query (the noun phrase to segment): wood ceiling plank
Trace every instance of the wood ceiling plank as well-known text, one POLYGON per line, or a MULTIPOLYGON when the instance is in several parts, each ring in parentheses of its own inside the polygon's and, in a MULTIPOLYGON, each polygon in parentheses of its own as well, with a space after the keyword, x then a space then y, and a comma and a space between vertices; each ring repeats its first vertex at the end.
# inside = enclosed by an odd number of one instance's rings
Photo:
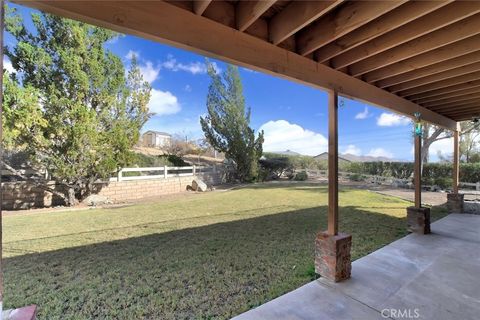
POLYGON ((422 106, 429 108, 433 107, 437 107, 459 103, 462 103, 468 100, 475 99, 480 99, 480 90, 477 89, 477 92, 470 94, 465 94, 460 96, 448 98, 430 102, 422 103, 422 106))
POLYGON ((363 26, 322 47, 315 52, 315 57, 318 62, 324 62, 342 53, 352 49, 382 35, 408 23, 452 2, 452 0, 446 1, 414 1, 408 2, 363 26))
POLYGON ((422 93, 413 95, 408 97, 408 100, 417 102, 420 100, 424 100, 425 98, 436 97, 438 96, 443 98, 449 94, 453 94, 458 91, 462 91, 466 89, 472 88, 476 88, 480 87, 480 80, 474 80, 468 82, 455 85, 448 87, 443 88, 429 91, 422 93))
POLYGON ((365 81, 371 83, 387 78, 407 72, 415 70, 464 55, 470 53, 480 50, 480 35, 477 35, 451 44, 432 51, 427 52, 419 55, 399 62, 379 69, 368 73, 362 76, 365 81))
POLYGON ((338 8, 338 10, 334 10, 316 21, 309 26, 297 33, 297 52, 304 56, 313 52, 319 48, 360 27, 406 2, 402 0, 400 1, 355 1, 347 2, 338 8))
POLYGON ((476 62, 465 66, 450 70, 430 75, 425 77, 410 81, 395 85, 387 88, 387 90, 394 93, 432 83, 439 81, 448 79, 464 75, 475 72, 480 71, 480 62, 476 62))
POLYGON ((396 94, 403 97, 408 97, 419 94, 431 91, 454 86, 469 82, 471 81, 480 80, 480 72, 476 71, 478 72, 474 72, 460 76, 440 81, 435 82, 430 84, 419 86, 414 88, 401 91, 396 94))
POLYGON ((447 5, 419 19, 413 21, 388 33, 336 57, 331 60, 331 66, 336 69, 348 66, 388 50, 437 30, 480 12, 480 2, 455 2, 447 5))
POLYGON ((456 122, 402 98, 309 59, 281 48, 263 40, 196 15, 188 11, 162 1, 157 2, 147 1, 25 1, 19 0, 14 2, 52 13, 104 27, 120 32, 134 35, 175 46, 252 69, 275 75, 318 88, 337 90, 339 94, 398 112, 411 118, 415 112, 420 112, 424 120, 451 130, 456 130, 456 122))
MULTIPOLYGON (((395 63, 444 46, 448 45, 475 35, 480 34, 480 15, 475 15, 440 29, 429 33, 401 45, 382 52, 382 53, 367 58, 349 66, 349 71, 352 76, 359 76, 366 73, 395 63)), ((480 11, 480 0, 478 6, 480 11)))
POLYGON ((430 110, 439 111, 448 110, 452 108, 460 108, 465 106, 469 107, 468 106, 475 104, 480 104, 480 99, 478 98, 474 98, 463 101, 449 104, 445 104, 440 106, 429 107, 430 110))
POLYGON ((288 6, 271 18, 269 25, 270 34, 269 38, 273 44, 277 45, 300 30, 325 14, 343 2, 345 0, 334 0, 332 1, 293 1, 288 6))
POLYGON ((422 104, 440 101, 451 98, 456 99, 461 98, 466 95, 477 94, 480 90, 480 81, 474 81, 462 87, 462 86, 457 90, 446 93, 435 95, 431 95, 423 97, 417 97, 411 100, 416 103, 422 104))
POLYGON ((275 0, 261 0, 257 1, 239 1, 236 6, 236 26, 239 31, 243 31, 247 29, 251 25, 277 1, 275 0))
POLYGON ((388 78, 375 82, 376 87, 385 88, 395 85, 418 79, 457 68, 469 65, 476 63, 480 60, 480 51, 477 51, 448 60, 444 61, 425 67, 415 70, 411 71, 388 78))
POLYGON ((193 10, 196 15, 202 15, 212 1, 213 0, 194 0, 193 3, 193 10))

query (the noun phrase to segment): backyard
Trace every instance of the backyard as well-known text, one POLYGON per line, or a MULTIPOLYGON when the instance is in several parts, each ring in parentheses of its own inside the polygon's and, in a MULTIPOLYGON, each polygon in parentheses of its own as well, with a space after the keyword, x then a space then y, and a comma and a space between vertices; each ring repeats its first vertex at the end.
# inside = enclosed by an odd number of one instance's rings
MULTIPOLYGON (((327 188, 317 183, 281 183, 259 184, 233 190, 177 196, 153 202, 102 209, 7 214, 4 219, 5 304, 7 308, 36 303, 39 307, 39 319, 192 319, 229 318, 274 298, 314 279, 314 238, 317 231, 326 228, 327 188)), ((340 189, 340 230, 353 235, 352 261, 406 235, 406 208, 410 202, 364 190, 352 189, 340 189)), ((443 217, 447 212, 435 207, 432 211, 432 220, 443 217)))

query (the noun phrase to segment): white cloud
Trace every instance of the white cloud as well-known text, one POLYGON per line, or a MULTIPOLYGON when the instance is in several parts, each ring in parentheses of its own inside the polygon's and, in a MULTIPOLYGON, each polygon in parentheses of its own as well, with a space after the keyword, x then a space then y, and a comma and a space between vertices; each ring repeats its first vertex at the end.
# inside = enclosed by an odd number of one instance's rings
POLYGON ((362 120, 368 118, 370 115, 368 108, 368 107, 365 106, 365 107, 364 111, 357 114, 356 113, 355 119, 362 120))
POLYGON ((177 97, 168 91, 163 91, 156 89, 152 89, 150 101, 148 105, 150 111, 158 115, 166 115, 178 113, 182 109, 178 101, 177 97))
POLYGON ((185 91, 187 92, 191 92, 192 91, 192 87, 191 86, 187 84, 184 88, 185 91))
POLYGON ((125 57, 130 60, 134 58, 132 57, 137 57, 135 58, 139 59, 140 55, 139 51, 129 50, 129 51, 125 57))
POLYGON ((377 120, 377 125, 382 126, 402 126, 410 124, 412 122, 408 118, 403 116, 391 113, 382 113, 378 119, 377 120))
POLYGON ((4 57, 3 65, 4 69, 10 73, 10 74, 15 73, 16 73, 16 70, 14 69, 12 64, 10 60, 6 57, 4 57))
POLYGON ((321 134, 305 129, 298 125, 290 123, 285 120, 278 120, 276 121, 270 121, 262 125, 259 130, 264 130, 265 134, 264 151, 281 151, 290 150, 307 155, 316 155, 326 151, 328 143, 327 139, 321 134))
POLYGON ((145 64, 140 64, 139 67, 141 73, 142 73, 144 80, 150 83, 154 82, 157 79, 160 72, 160 66, 154 67, 152 62, 150 61, 146 61, 145 64))
POLYGON ((352 144, 351 144, 347 146, 347 147, 343 153, 345 154, 349 154, 359 156, 361 155, 361 149, 352 144))
POLYGON ((429 153, 430 157, 434 158, 438 156, 438 154, 440 154, 445 157, 447 157, 447 158, 451 156, 453 152, 453 138, 445 138, 447 139, 442 139, 434 142, 430 145, 429 149, 429 153))
MULTIPOLYGON (((169 55, 166 61, 162 62, 162 67, 175 72, 179 71, 183 71, 191 73, 195 75, 198 74, 203 74, 207 73, 207 64, 200 62, 191 62, 186 64, 178 62, 172 55, 169 55)), ((211 62, 212 65, 218 74, 222 71, 215 62, 211 62)))
POLYGON ((374 157, 378 157, 393 158, 393 154, 390 152, 382 148, 373 148, 375 149, 371 149, 367 155, 368 156, 374 157))

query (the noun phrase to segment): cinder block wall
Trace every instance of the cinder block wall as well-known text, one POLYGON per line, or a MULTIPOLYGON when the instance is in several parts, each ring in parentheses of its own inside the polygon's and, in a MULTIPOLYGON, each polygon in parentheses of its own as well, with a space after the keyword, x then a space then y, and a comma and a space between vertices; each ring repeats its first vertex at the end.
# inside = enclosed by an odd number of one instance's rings
MULTIPOLYGON (((166 179, 137 180, 105 183, 97 185, 99 190, 98 194, 107 197, 113 202, 127 202, 145 198, 149 198, 162 195, 178 193, 187 191, 187 186, 191 185, 194 176, 184 176, 182 177, 170 177, 166 179)), ((7 182, 2 184, 3 199, 2 200, 2 208, 5 210, 13 210, 48 207, 64 204, 62 199, 28 182, 7 182)), ((199 173, 195 176, 203 180, 208 186, 215 185, 222 183, 222 172, 217 173, 209 172, 207 173, 199 173)), ((60 190, 61 186, 55 186, 54 182, 48 182, 49 186, 60 190)))

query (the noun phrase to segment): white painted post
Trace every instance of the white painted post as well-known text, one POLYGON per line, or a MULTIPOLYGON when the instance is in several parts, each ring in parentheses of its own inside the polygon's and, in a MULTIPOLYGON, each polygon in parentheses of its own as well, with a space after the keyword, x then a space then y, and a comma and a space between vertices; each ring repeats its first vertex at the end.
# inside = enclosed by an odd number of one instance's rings
POLYGON ((164 179, 167 179, 168 175, 168 166, 165 165, 164 168, 164 179))
POLYGON ((117 174, 117 180, 118 182, 122 181, 123 169, 120 169, 117 174))
POLYGON ((193 167, 192 172, 195 177, 196 174, 196 167, 194 164, 193 167))
POLYGON ((476 182, 476 191, 480 191, 480 182, 476 182))

